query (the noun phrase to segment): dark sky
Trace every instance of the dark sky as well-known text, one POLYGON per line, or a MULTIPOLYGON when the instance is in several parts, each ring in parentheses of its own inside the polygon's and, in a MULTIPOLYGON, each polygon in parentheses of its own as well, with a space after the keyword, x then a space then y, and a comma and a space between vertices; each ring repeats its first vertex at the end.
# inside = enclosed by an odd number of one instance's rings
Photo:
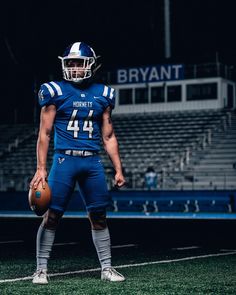
POLYGON ((166 60, 164 56, 164 0, 131 1, 127 0, 114 1, 82 1, 78 0, 62 1, 40 1, 36 0, 31 2, 17 1, 8 1, 0 13, 0 24, 1 40, 0 44, 1 62, 1 101, 0 122, 12 122, 16 113, 18 122, 32 121, 32 110, 35 102, 34 95, 34 80, 38 88, 40 84, 50 79, 59 77, 61 72, 60 63, 56 56, 61 55, 67 45, 76 41, 83 41, 92 46, 97 54, 102 56, 103 70, 127 66, 136 66, 172 62, 189 64, 215 61, 217 52, 221 62, 236 66, 236 51, 235 38, 236 20, 233 0, 218 1, 210 0, 170 0, 171 18, 171 59, 166 60))

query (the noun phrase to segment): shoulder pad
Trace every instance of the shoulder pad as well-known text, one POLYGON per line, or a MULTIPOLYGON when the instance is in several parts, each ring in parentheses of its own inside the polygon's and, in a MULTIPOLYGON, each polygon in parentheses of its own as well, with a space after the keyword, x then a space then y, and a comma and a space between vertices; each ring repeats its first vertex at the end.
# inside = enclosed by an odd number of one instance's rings
POLYGON ((38 100, 41 107, 52 104, 56 104, 55 99, 56 98, 61 95, 62 95, 62 90, 59 84, 60 83, 53 82, 53 81, 51 82, 42 84, 39 90, 38 95, 38 100))
POLYGON ((108 102, 108 103, 113 109, 115 106, 115 89, 111 87, 104 85, 103 86, 103 91, 102 96, 106 98, 108 102))
POLYGON ((111 87, 107 86, 103 84, 97 83, 95 83, 91 85, 89 89, 93 94, 100 97, 101 99, 101 103, 103 104, 104 108, 107 108, 109 106, 113 109, 115 106, 115 89, 111 87))
POLYGON ((107 98, 112 99, 114 97, 115 93, 115 89, 111 87, 104 85, 103 86, 103 91, 102 96, 106 97, 107 98))

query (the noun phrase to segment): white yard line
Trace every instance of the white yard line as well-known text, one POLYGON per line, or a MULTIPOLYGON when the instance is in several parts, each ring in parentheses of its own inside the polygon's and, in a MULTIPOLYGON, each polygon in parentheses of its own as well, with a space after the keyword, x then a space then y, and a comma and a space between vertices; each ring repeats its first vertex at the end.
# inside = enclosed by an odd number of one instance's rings
POLYGON ((22 243, 25 241, 21 240, 11 240, 7 241, 0 241, 0 244, 9 244, 18 243, 22 243))
POLYGON ((122 245, 117 245, 110 247, 114 249, 122 248, 125 248, 134 247, 138 245, 136 244, 126 244, 122 245))
MULTIPOLYGON (((205 255, 193 256, 176 259, 167 260, 155 261, 146 262, 133 264, 122 265, 114 266, 116 268, 122 268, 135 267, 151 265, 158 264, 174 263, 175 262, 185 261, 199 259, 213 257, 226 256, 231 255, 235 255, 236 251, 230 251, 232 252, 219 253, 209 254, 205 255)), ((49 277, 64 276, 78 274, 90 272, 102 271, 101 270, 100 268, 92 268, 94 269, 90 269, 74 271, 58 273, 49 274, 49 277)), ((6 279, 0 280, 0 283, 14 282, 19 281, 31 280, 33 276, 27 276, 29 277, 24 277, 12 279, 6 279)))
POLYGON ((172 250, 183 250, 196 249, 201 247, 198 246, 191 246, 187 247, 184 247, 172 248, 172 250))
MULTIPOLYGON (((53 247, 57 246, 60 246, 75 245, 79 244, 79 242, 67 242, 63 243, 54 243, 53 247)), ((7 241, 0 241, 0 244, 9 244, 18 243, 22 243, 25 241, 21 240, 11 240, 7 241)), ((117 245, 111 247, 113 248, 123 248, 134 247, 138 245, 136 244, 127 244, 123 245, 117 245)))
POLYGON ((80 243, 77 242, 68 242, 64 243, 56 243, 52 246, 54 247, 55 246, 59 246, 72 245, 76 245, 80 243))
MULTIPOLYGON (((134 247, 138 245, 136 244, 126 244, 122 245, 115 245, 110 247, 114 249, 122 248, 125 248, 134 247)), ((63 246, 72 245, 76 245, 80 243, 78 242, 68 242, 64 243, 56 243, 52 246, 54 247, 55 246, 63 246)))

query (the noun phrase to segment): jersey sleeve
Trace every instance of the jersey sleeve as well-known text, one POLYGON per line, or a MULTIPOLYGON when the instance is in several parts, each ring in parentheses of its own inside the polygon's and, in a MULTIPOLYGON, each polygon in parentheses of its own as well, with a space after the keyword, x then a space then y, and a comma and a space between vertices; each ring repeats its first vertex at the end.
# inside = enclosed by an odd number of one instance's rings
POLYGON ((56 105, 56 100, 57 94, 54 89, 50 84, 51 83, 46 83, 42 84, 39 90, 38 95, 38 100, 40 107, 42 107, 50 105, 56 105))
POLYGON ((105 105, 106 107, 110 106, 113 110, 115 107, 115 89, 111 87, 104 85, 103 91, 102 95, 105 100, 105 105))

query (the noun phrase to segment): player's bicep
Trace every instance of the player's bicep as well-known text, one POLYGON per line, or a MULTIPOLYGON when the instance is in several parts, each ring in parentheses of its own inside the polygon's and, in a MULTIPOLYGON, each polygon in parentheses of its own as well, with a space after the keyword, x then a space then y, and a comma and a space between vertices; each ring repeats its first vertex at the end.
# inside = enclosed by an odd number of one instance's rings
POLYGON ((114 131, 111 116, 111 108, 109 107, 107 107, 103 114, 102 123, 102 134, 103 140, 109 140, 113 135, 114 137, 114 131))
POLYGON ((40 132, 43 133, 50 134, 51 131, 53 126, 56 114, 56 106, 54 105, 48 105, 50 106, 45 106, 41 109, 40 122, 40 132))

